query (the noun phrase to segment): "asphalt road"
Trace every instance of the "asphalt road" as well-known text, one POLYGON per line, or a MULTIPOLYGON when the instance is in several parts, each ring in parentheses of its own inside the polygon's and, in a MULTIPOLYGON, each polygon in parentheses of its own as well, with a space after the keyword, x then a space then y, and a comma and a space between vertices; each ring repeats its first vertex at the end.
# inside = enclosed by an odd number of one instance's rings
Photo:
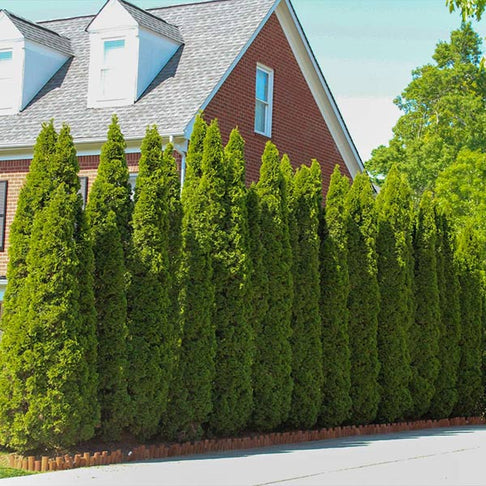
POLYGON ((53 486, 104 485, 131 486, 160 485, 166 486, 179 485, 217 486, 244 485, 275 485, 279 486, 302 485, 382 485, 386 486, 401 485, 479 485, 486 486, 486 426, 441 429, 375 436, 348 438, 269 448, 162 460, 73 470, 2 480, 0 485, 46 485, 53 486))

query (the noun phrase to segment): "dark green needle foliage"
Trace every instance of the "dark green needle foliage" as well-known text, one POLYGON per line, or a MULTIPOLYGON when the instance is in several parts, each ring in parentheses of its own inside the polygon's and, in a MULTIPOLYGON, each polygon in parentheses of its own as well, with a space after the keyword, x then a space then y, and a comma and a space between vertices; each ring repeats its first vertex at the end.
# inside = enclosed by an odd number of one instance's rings
POLYGON ((99 409, 97 401, 96 342, 93 293, 89 288, 90 278, 88 274, 92 267, 92 255, 81 210, 82 201, 78 194, 79 184, 77 177, 78 166, 69 127, 64 126, 61 130, 51 162, 51 181, 56 185, 42 209, 36 211, 32 228, 30 247, 26 261, 26 278, 18 303, 18 312, 23 325, 8 328, 2 338, 0 353, 0 418, 0 435, 3 444, 22 450, 44 447, 64 447, 92 437, 99 419, 99 409))
POLYGON ((366 173, 357 175, 351 188, 347 195, 345 206, 346 212, 346 239, 348 247, 348 263, 350 290, 348 298, 349 320, 349 338, 351 362, 351 385, 350 394, 352 402, 351 422, 355 424, 371 423, 376 417, 380 397, 379 393, 378 376, 380 367, 378 359, 377 336, 379 305, 379 293, 375 245, 376 231, 375 205, 371 183, 366 173))
POLYGON ((94 287, 97 315, 98 358, 99 390, 98 395, 101 408, 101 436, 107 440, 118 440, 122 431, 128 424, 130 419, 128 408, 129 399, 126 386, 127 360, 127 344, 126 253, 129 247, 130 229, 130 217, 132 209, 131 190, 128 180, 128 169, 125 157, 125 143, 115 115, 108 131, 107 141, 102 148, 97 176, 91 189, 86 211, 94 255, 94 287))
POLYGON ((292 312, 292 376, 294 385, 289 423, 297 428, 312 428, 317 420, 321 405, 323 375, 321 334, 319 257, 320 247, 319 228, 322 194, 321 168, 318 162, 314 160, 311 167, 303 166, 296 171, 290 207, 291 213, 296 220, 293 255, 294 302, 292 312))
POLYGON ((164 164, 161 137, 155 127, 148 127, 141 148, 141 155, 135 191, 135 202, 132 221, 133 233, 133 243, 129 264, 131 279, 128 294, 129 369, 128 378, 128 386, 133 416, 130 429, 134 435, 143 440, 153 437, 159 430, 159 423, 167 405, 168 390, 173 362, 173 330, 168 318, 170 309, 169 300, 170 279, 169 270, 169 236, 168 179, 164 171, 164 164))
POLYGON ((412 405, 409 387, 409 381, 411 376, 410 357, 408 346, 408 334, 413 318, 413 256, 412 239, 413 207, 411 191, 404 177, 398 171, 397 167, 392 167, 382 188, 376 199, 377 213, 377 234, 376 245, 378 260, 378 277, 381 299, 378 320, 378 355, 381 366, 379 380, 381 398, 377 417, 380 422, 392 422, 404 418, 412 405))
POLYGON ((477 235, 474 228, 466 226, 458 237, 458 244, 456 257, 458 266, 460 289, 461 328, 459 373, 458 371, 457 392, 458 399, 453 412, 454 416, 474 416, 481 412, 481 401, 484 391, 482 387, 482 318, 482 296, 480 266, 479 254, 480 248, 477 235))
POLYGON ((179 333, 179 346, 177 352, 177 363, 170 391, 168 408, 163 420, 163 428, 165 436, 170 439, 181 440, 193 439, 201 436, 203 431, 202 427, 207 421, 212 408, 212 387, 215 371, 215 351, 216 339, 213 321, 214 311, 214 289, 212 276, 211 239, 205 232, 208 201, 207 196, 201 188, 201 164, 207 125, 198 115, 191 138, 186 163, 186 177, 182 193, 183 216, 182 227, 182 246, 180 280, 180 299, 181 315, 179 333))
POLYGON ((215 210, 213 214, 207 221, 208 229, 212 228, 213 256, 213 278, 215 290, 215 310, 214 321, 216 328, 216 372, 213 391, 213 409, 209 424, 211 432, 220 435, 233 435, 242 431, 247 424, 252 411, 252 387, 253 333, 250 325, 247 304, 249 269, 248 244, 248 228, 246 200, 244 142, 237 129, 232 131, 223 158, 217 125, 214 120, 208 131, 203 159, 203 182, 207 193, 215 210))
POLYGON ((267 307, 256 337, 256 351, 254 371, 254 403, 253 424, 259 430, 271 430, 277 428, 287 420, 289 416, 293 386, 291 376, 292 359, 290 341, 293 288, 292 277, 292 259, 288 223, 288 212, 287 189, 281 169, 278 150, 272 142, 267 142, 262 158, 262 165, 260 171, 260 179, 257 185, 257 194, 259 198, 261 212, 262 269, 267 280, 267 307))
POLYGON ((8 254, 9 258, 7 270, 8 283, 3 302, 1 327, 4 331, 16 317, 18 309, 18 297, 20 296, 27 273, 26 266, 26 259, 29 250, 33 220, 35 213, 43 208, 53 189, 53 181, 50 173, 53 155, 55 150, 57 135, 52 120, 48 123, 44 123, 36 141, 33 156, 25 182, 19 194, 15 216, 10 227, 9 246, 8 254))
POLYGON ((457 380, 460 355, 461 316, 459 295, 460 289, 456 262, 454 256, 454 242, 455 234, 452 229, 448 216, 442 211, 438 210, 436 215, 437 237, 437 271, 440 305, 440 327, 439 350, 438 356, 439 360, 439 373, 435 385, 435 392, 429 412, 430 416, 437 419, 450 416, 458 398, 457 389, 457 380))
POLYGON ((415 261, 415 297, 416 307, 415 318, 410 330, 409 338, 412 374, 410 385, 413 403, 410 417, 416 419, 421 418, 429 411, 432 399, 435 393, 435 384, 439 371, 439 362, 438 358, 439 346, 439 331, 440 309, 439 293, 437 275, 437 233, 433 200, 430 192, 425 192, 422 196, 416 218, 413 238, 415 261))
POLYGON ((350 187, 349 179, 340 172, 339 166, 336 166, 331 177, 326 199, 325 211, 321 211, 320 232, 321 241, 320 256, 320 272, 321 290, 320 305, 322 344, 322 362, 323 378, 321 407, 319 417, 319 425, 329 427, 338 426, 348 419, 351 411, 350 386, 350 358, 348 324, 349 315, 348 308, 349 282, 345 219, 345 200, 350 187))

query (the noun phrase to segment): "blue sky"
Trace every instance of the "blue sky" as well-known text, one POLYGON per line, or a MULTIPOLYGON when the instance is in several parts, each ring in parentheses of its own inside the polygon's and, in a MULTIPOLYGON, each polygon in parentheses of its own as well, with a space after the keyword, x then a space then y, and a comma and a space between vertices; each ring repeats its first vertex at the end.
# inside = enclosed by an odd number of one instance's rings
MULTIPOLYGON (((363 160, 367 160, 372 149, 380 144, 386 144, 391 136, 391 129, 400 114, 392 101, 410 81, 412 69, 429 62, 437 41, 449 39, 449 32, 461 25, 458 11, 450 15, 443 0, 292 0, 298 15, 363 160)), ((95 13, 104 5, 104 0, 0 0, 0 6, 34 21, 95 13)), ((130 0, 143 8, 157 7, 187 2, 187 0, 130 0)), ((475 26, 482 37, 486 36, 486 19, 475 26)))

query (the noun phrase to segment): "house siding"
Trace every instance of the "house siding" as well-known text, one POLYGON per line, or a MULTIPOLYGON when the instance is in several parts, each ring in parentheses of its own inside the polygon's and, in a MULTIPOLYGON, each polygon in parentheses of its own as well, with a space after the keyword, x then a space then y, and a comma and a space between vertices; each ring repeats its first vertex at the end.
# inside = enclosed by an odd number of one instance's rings
POLYGON ((349 172, 325 122, 289 44, 276 15, 272 14, 246 52, 205 109, 204 114, 206 120, 218 118, 223 140, 227 140, 232 129, 237 125, 246 143, 247 175, 247 183, 258 180, 262 154, 265 144, 270 138, 254 133, 255 89, 255 82, 257 62, 274 70, 272 137, 281 154, 287 153, 290 157, 292 164, 296 168, 303 164, 310 165, 311 160, 315 158, 320 162, 323 172, 323 192, 326 192, 331 174, 336 164, 340 164, 342 172, 350 177, 349 172))

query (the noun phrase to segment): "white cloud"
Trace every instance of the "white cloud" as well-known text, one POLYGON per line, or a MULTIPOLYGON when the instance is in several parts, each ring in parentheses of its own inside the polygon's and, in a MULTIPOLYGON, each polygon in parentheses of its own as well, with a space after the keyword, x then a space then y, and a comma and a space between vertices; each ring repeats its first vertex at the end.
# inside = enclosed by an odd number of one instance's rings
POLYGON ((369 160, 372 150, 382 144, 386 145, 392 136, 392 129, 401 114, 400 110, 394 105, 391 97, 337 97, 336 101, 355 144, 360 154, 363 161, 369 160))

